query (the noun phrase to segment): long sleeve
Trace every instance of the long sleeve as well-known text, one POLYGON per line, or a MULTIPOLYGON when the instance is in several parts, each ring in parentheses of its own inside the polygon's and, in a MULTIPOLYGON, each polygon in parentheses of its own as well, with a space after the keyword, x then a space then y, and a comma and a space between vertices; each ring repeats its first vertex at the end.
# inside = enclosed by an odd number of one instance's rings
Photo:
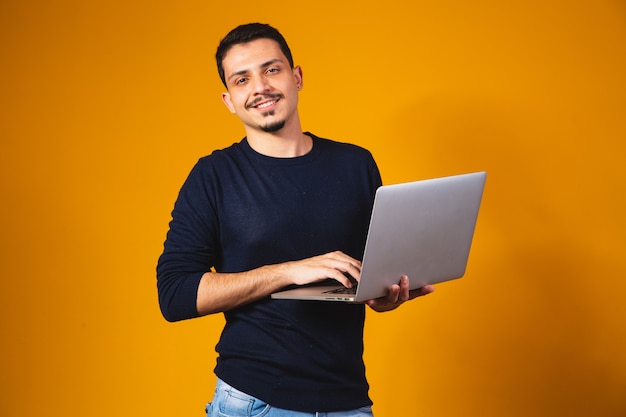
POLYGON ((211 219, 213 212, 207 186, 204 181, 200 165, 195 166, 181 189, 172 214, 172 218, 162 254, 159 259, 157 266, 157 286, 160 306, 163 316, 169 321, 175 321, 197 317, 196 299, 199 283, 202 275, 214 266, 215 252, 215 234, 211 219))

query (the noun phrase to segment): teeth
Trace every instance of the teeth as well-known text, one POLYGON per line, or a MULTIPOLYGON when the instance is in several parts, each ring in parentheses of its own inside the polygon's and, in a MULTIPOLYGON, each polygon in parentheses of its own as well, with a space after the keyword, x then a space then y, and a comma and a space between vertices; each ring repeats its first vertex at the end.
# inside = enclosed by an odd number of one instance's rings
POLYGON ((258 106, 256 107, 262 109, 270 106, 274 104, 276 102, 274 101, 270 101, 272 102, 268 102, 261 104, 258 106))

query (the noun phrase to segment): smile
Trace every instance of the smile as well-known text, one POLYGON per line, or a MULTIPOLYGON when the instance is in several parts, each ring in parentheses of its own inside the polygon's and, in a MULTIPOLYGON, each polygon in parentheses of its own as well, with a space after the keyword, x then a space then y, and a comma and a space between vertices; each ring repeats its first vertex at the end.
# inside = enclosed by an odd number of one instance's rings
POLYGON ((273 95, 268 95, 261 97, 259 97, 248 104, 247 108, 253 108, 261 110, 269 109, 281 100, 283 96, 279 94, 273 95))
POLYGON ((257 106, 255 107, 259 109, 264 109, 269 107, 275 104, 278 101, 273 100, 272 101, 266 102, 261 104, 257 106))

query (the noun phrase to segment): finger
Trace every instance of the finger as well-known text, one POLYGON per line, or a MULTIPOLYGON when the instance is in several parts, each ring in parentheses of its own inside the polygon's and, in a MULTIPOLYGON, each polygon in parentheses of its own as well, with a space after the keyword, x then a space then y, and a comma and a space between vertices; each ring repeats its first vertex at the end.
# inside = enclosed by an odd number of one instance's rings
POLYGON ((353 282, 350 278, 340 271, 336 269, 329 269, 327 274, 329 278, 331 278, 337 281, 347 288, 352 288, 353 286, 353 282))
POLYGON ((326 254, 333 259, 340 261, 349 263, 360 269, 361 265, 361 261, 358 260, 340 251, 337 251, 326 254))
POLYGON ((360 264, 358 264, 348 263, 343 271, 344 272, 350 275, 353 279, 357 281, 357 282, 360 281, 360 277, 361 271, 360 264))
POLYGON ((398 301, 400 302, 404 302, 410 299, 409 286, 409 280, 408 276, 404 275, 403 275, 400 280, 399 286, 398 301))
MULTIPOLYGON (((326 255, 333 262, 327 265, 345 274, 346 273, 350 275, 354 280, 359 281, 360 279, 361 266, 361 262, 347 255, 340 251, 336 251, 326 255)), ((343 283, 344 282, 343 278, 347 278, 348 282, 350 279, 344 276, 338 280, 343 283)), ((333 275, 334 277, 338 275, 333 275)))
POLYGON ((432 293, 435 289, 436 288, 432 285, 426 285, 424 286, 414 290, 409 291, 409 299, 413 299, 417 297, 426 295, 432 293))
POLYGON ((398 302, 399 298, 400 290, 400 286, 396 284, 393 284, 389 289, 387 296, 385 297, 387 302, 392 304, 396 304, 398 302))

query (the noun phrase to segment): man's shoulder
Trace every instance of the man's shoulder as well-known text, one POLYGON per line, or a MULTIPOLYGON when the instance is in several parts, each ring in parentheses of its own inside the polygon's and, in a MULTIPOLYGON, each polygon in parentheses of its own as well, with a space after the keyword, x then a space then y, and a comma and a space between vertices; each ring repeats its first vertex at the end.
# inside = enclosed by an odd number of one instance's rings
POLYGON ((342 141, 319 137, 315 135, 310 134, 320 149, 325 151, 340 152, 350 153, 356 155, 361 155, 364 157, 371 157, 371 154, 369 150, 359 145, 352 143, 342 141))
POLYGON ((224 148, 217 149, 213 150, 210 154, 202 156, 198 159, 198 164, 203 165, 207 165, 214 164, 240 157, 245 152, 244 147, 245 138, 239 142, 234 143, 224 148))

